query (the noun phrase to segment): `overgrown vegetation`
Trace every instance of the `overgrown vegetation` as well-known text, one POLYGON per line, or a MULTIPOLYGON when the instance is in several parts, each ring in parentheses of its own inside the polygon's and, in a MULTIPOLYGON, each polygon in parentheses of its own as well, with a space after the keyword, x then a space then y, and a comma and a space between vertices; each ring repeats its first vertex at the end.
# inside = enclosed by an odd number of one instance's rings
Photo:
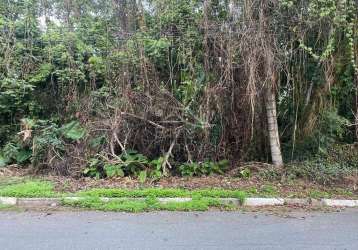
MULTIPOLYGON (((356 144, 358 139, 358 1, 348 0, 247 0, 220 0, 143 0, 139 1, 117 0, 113 1, 99 0, 28 0, 10 1, 0 0, 0 167, 11 165, 32 166, 35 172, 50 172, 54 174, 103 178, 135 177, 144 182, 148 180, 155 181, 167 175, 200 176, 224 173, 239 162, 252 161, 271 162, 276 165, 282 165, 282 157, 286 165, 283 176, 288 179, 305 178, 322 183, 339 181, 348 176, 356 176, 358 151, 356 144)), ((267 169, 263 175, 269 178, 282 178, 282 174, 267 169)), ((248 169, 240 172, 242 178, 249 179, 252 174, 248 169)))

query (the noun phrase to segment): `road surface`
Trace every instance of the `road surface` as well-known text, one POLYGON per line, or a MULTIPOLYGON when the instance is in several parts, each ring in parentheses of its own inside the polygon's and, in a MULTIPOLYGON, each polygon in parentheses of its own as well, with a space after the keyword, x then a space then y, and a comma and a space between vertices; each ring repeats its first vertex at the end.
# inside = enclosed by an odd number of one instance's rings
POLYGON ((295 213, 285 217, 269 215, 262 213, 223 212, 189 213, 183 213, 165 212, 136 214, 89 212, 0 212, 0 250, 7 250, 25 250, 92 249, 174 249, 206 249, 300 249, 358 249, 358 210, 347 210, 339 213, 305 212, 295 213))

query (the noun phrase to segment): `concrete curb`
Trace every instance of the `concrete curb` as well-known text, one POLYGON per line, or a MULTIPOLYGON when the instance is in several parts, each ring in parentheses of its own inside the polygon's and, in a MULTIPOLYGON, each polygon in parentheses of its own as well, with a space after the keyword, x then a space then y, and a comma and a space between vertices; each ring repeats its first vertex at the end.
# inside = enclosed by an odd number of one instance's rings
POLYGON ((263 206, 281 206, 285 204, 285 200, 282 198, 246 198, 244 202, 244 206, 256 207, 263 206))
POLYGON ((0 197, 0 204, 5 205, 10 205, 12 206, 17 204, 17 198, 5 197, 0 197))
POLYGON ((358 207, 358 200, 342 200, 326 199, 322 199, 322 205, 332 207, 358 207))
MULTIPOLYGON (((306 198, 308 199, 290 198, 246 198, 242 205, 240 199, 234 198, 218 198, 224 204, 228 204, 238 206, 256 207, 267 206, 277 206, 290 205, 311 206, 336 207, 358 207, 358 200, 352 200, 318 199, 314 199, 306 198)), ((0 204, 5 205, 15 206, 36 207, 55 207, 61 205, 62 200, 77 201, 83 200, 87 197, 75 197, 53 198, 24 198, 4 197, 0 197, 0 204)), ((171 202, 187 202, 192 200, 192 198, 158 198, 159 202, 163 204, 171 202)), ((100 198, 101 201, 105 202, 127 200, 144 201, 146 198, 100 198)))
MULTIPOLYGON (((312 200, 310 199, 302 198, 304 199, 296 198, 285 198, 284 201, 284 205, 301 205, 303 206, 312 205, 312 200)), ((317 203, 316 205, 318 205, 317 203)))
POLYGON ((61 199, 57 198, 18 198, 17 201, 16 205, 20 206, 39 207, 39 206, 44 207, 55 207, 61 205, 61 199))

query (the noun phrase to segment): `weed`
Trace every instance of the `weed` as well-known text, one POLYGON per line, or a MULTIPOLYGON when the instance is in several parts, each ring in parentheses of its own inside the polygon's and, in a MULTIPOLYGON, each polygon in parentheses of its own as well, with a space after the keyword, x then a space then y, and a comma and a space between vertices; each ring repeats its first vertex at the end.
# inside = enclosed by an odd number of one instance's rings
POLYGON ((185 190, 179 189, 161 189, 150 188, 146 189, 136 189, 132 190, 128 189, 94 189, 85 191, 81 191, 76 194, 80 196, 103 197, 109 197, 113 198, 126 197, 136 198, 145 197, 184 197, 189 195, 189 192, 185 190))
POLYGON ((215 207, 225 209, 232 209, 235 208, 231 205, 225 205, 216 198, 200 198, 202 197, 193 198, 193 200, 184 202, 175 202, 161 203, 154 197, 148 197, 147 199, 140 201, 134 201, 129 199, 119 200, 115 200, 107 202, 101 201, 99 197, 88 197, 78 200, 73 200, 63 199, 62 204, 66 206, 81 208, 104 211, 113 211, 120 212, 118 211, 131 212, 141 212, 161 210, 172 211, 206 211, 212 207, 215 207))
POLYGON ((160 207, 161 210, 176 211, 207 211, 209 208, 209 204, 204 200, 191 200, 193 201, 181 202, 171 202, 164 204, 163 203, 160 207))
POLYGON ((106 211, 115 211, 136 212, 141 212, 146 211, 148 206, 147 206, 146 202, 142 201, 125 200, 119 201, 102 202, 99 197, 87 197, 87 198, 79 200, 71 200, 63 199, 62 202, 63 205, 68 206, 95 210, 106 211))
POLYGON ((194 197, 201 196, 199 197, 218 198, 238 198, 241 202, 246 198, 246 193, 242 191, 238 190, 211 189, 191 190, 193 191, 182 189, 175 189, 149 188, 147 189, 136 189, 132 190, 126 189, 95 189, 84 191, 79 191, 76 195, 84 197, 105 197, 118 198, 123 197, 140 198, 153 197, 157 198, 168 197, 194 197))

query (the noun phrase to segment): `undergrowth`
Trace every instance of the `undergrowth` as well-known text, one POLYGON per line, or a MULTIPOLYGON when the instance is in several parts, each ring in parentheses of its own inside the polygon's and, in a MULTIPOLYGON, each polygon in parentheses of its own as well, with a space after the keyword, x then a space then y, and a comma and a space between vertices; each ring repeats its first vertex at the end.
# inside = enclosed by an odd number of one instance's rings
POLYGON ((326 152, 322 152, 311 159, 298 162, 293 162, 286 165, 282 168, 268 167, 259 171, 259 177, 264 180, 273 181, 290 181, 300 179, 311 181, 311 182, 326 185, 330 185, 344 183, 347 179, 357 177, 358 175, 358 146, 354 144, 350 145, 333 145, 328 148, 326 152))

